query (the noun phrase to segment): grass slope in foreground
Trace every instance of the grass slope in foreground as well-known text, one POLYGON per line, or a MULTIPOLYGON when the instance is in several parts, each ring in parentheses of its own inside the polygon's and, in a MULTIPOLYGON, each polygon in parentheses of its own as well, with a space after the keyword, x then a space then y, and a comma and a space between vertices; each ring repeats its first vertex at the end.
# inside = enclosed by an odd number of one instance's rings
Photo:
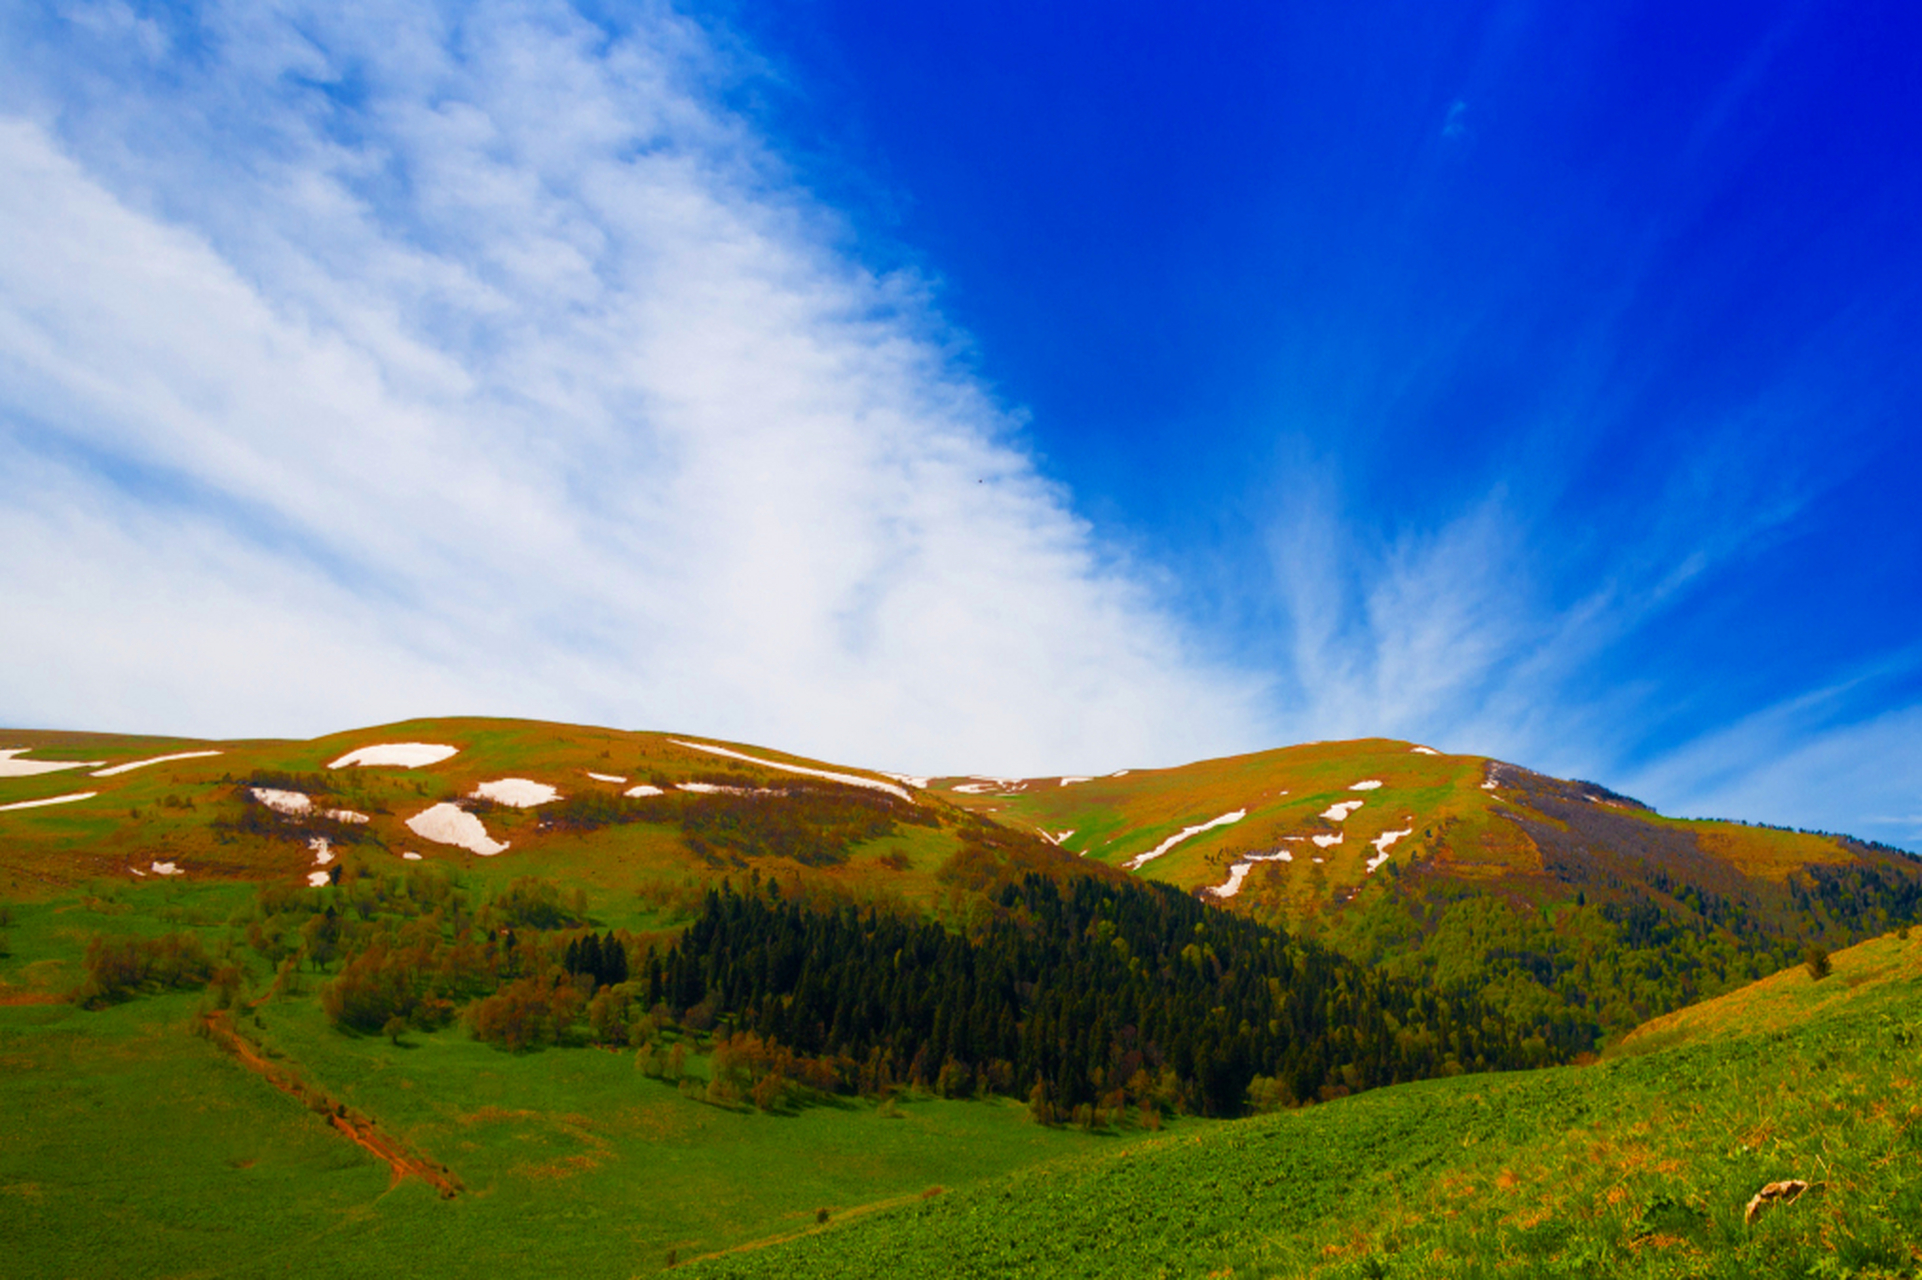
POLYGON ((1833 975, 1818 984, 1798 968, 1653 1025, 1598 1066, 1428 1081, 1159 1141, 1128 1152, 1072 1159, 773 1247, 701 1260, 701 1276, 1515 1276, 1916 1276, 1922 1258, 1922 941, 1888 936, 1835 955, 1833 975), (1745 1224, 1745 1203, 1766 1182, 1793 1177, 1814 1185, 1800 1201, 1745 1224))

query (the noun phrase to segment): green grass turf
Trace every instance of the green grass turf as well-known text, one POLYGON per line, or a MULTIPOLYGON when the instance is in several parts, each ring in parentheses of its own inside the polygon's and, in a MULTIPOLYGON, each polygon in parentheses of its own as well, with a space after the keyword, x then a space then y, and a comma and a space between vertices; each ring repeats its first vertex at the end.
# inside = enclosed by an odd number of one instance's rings
MULTIPOLYGON (((708 1105, 638 1071, 633 1053, 569 1048, 513 1056, 474 1041, 458 1026, 394 1043, 334 1031, 316 1007, 317 975, 306 974, 301 994, 269 998, 241 1018, 242 1030, 305 1080, 457 1175, 466 1193, 446 1202, 414 1179, 391 1186, 388 1168, 191 1028, 207 997, 198 992, 147 996, 95 1013, 47 1001, 79 980, 85 940, 96 931, 135 936, 193 927, 218 952, 230 917, 251 903, 251 885, 104 885, 102 894, 13 905, 0 986, 0 1277, 483 1275, 629 1276, 662 1270, 672 1249, 683 1259, 805 1229, 823 1207, 837 1219, 939 1188, 959 1188, 1064 1154, 1136 1144, 1147 1135, 1104 1136, 1036 1126, 1017 1103, 904 1098, 889 1116, 870 1101, 832 1100, 780 1113, 708 1105)), ((253 962, 256 991, 267 975, 253 962)))
POLYGON ((698 1276, 1315 1276, 1336 1277, 1659 1276, 1915 1276, 1922 1265, 1922 941, 1881 940, 1837 957, 1837 973, 1819 986, 1798 970, 1779 976, 1770 1004, 1785 1016, 1751 1025, 1755 992, 1733 992, 1725 1019, 1707 1009, 1666 1047, 1588 1067, 1424 1082, 1164 1140, 1120 1154, 1083 1156, 821 1232, 781 1246, 701 1262, 698 1276), (1803 1200, 1744 1225, 1744 1204, 1765 1182, 1794 1177, 1815 1184, 1803 1200))

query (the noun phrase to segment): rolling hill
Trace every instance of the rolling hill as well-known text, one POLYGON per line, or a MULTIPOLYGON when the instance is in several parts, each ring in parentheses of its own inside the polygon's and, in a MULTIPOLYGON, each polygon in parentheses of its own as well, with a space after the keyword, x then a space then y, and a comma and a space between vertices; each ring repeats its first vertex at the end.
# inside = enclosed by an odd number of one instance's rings
MULTIPOLYGON (((228 1274, 357 1273, 373 1258, 457 1274, 504 1262, 531 1272, 631 1274, 781 1236, 815 1259, 820 1227, 871 1214, 882 1255, 926 1215, 999 1213, 980 1190, 1013 1175, 1025 1202, 1161 1151, 1156 1196, 1201 1175, 1170 1152, 1204 1151, 1240 1196, 1262 1195, 1239 1169, 1255 1133, 1310 1133, 1404 1181, 1447 1163, 1442 1135, 1492 1106, 1516 1144, 1579 1090, 1565 1080, 1621 1078, 1620 1108, 1667 1078, 1647 1067, 1727 1040, 1717 1008, 1770 1009, 1782 1034, 1861 1013, 1837 991, 1907 989, 1899 956, 1860 981, 1852 945, 1915 918, 1920 874, 1909 856, 1838 837, 1666 818, 1604 788, 1386 740, 1321 744, 1098 779, 913 778, 693 736, 485 719, 435 718, 290 743, 0 732, 0 1099, 14 1138, 0 1146, 0 1228, 35 1274, 122 1274, 130 1256, 144 1269, 228 1274), (1783 1005, 1807 948, 1837 950, 1837 981, 1783 1005), (1607 1050, 1604 1066, 1574 1075, 1526 1071, 1607 1050), (1210 1119, 1281 1109, 1270 1121, 1210 1119)), ((1213 1266, 1322 1268, 1267 1236, 1225 1234, 1211 1206, 1191 1233, 1153 1237, 1213 1266)), ((1309 1199, 1374 1245, 1318 1245, 1361 1268, 1383 1237, 1331 1183, 1309 1199)), ((821 1273, 865 1274, 871 1255, 818 1254, 821 1273)), ((1261 1149, 1308 1161, 1295 1139, 1261 1149)), ((1469 1257, 1454 1235, 1430 1247, 1469 1257)))

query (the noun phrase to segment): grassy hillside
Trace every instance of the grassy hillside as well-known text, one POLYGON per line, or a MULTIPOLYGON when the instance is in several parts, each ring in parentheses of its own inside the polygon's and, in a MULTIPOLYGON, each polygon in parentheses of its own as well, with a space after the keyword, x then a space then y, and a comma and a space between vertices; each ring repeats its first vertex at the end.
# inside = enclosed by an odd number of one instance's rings
POLYGON ((922 1275, 1460 1277, 1493 1276, 1913 1276, 1922 1264, 1922 941, 1883 938, 1836 955, 1834 973, 1818 984, 1799 968, 1648 1027, 1599 1066, 1423 1082, 1155 1142, 1124 1153, 1078 1156, 781 1245, 702 1260, 695 1274, 726 1277, 922 1275), (1812 1184, 1799 1200, 1745 1223, 1744 1206, 1768 1182, 1794 1178, 1812 1184))
POLYGON ((1367 963, 1444 988, 1466 986, 1491 995, 1516 1019, 1556 1018, 1565 1035, 1598 1047, 1646 1019, 1794 963, 1807 946, 1841 947, 1922 915, 1922 865, 1905 853, 1834 836, 1666 817, 1594 784, 1558 780, 1488 758, 1439 754, 1403 741, 1364 740, 1318 744, 1095 779, 938 779, 934 786, 954 802, 1011 826, 1025 827, 1090 860, 1182 886, 1233 909, 1324 941, 1367 963))
POLYGON ((1908 1043, 1915 956, 1892 939, 1837 954, 1835 976, 1813 986, 1800 968, 1621 1037, 1641 1022, 1914 917, 1920 878, 1908 857, 1833 837, 1670 820, 1596 787, 1381 740, 1311 746, 1098 780, 913 780, 704 738, 502 720, 439 718, 295 742, 222 742, 0 732, 0 1234, 24 1274, 322 1274, 385 1270, 630 1275, 715 1253, 711 1268, 865 1274, 875 1257, 919 1258, 928 1274, 1110 1267, 1064 1247, 1110 1241, 1114 1274, 1307 1272, 1434 1272, 1756 1264, 1752 1239, 1781 1240, 1782 1258, 1895 1258, 1908 1238, 1874 1235, 1875 1215, 1910 1202, 1875 1179, 1911 1170, 1908 1043), (1725 1199, 1760 1163, 1712 1163, 1696 1148, 1766 1095, 1784 1177, 1817 1156, 1849 1174, 1780 1217, 1816 1235, 1730 1235, 1725 1199), (1193 1117, 1321 1099, 1439 1073, 1449 1077, 1225 1126, 1193 1117), (362 748, 407 742, 447 748, 415 766, 334 764, 362 748), (1599 1068, 1493 1077, 1454 1073, 1555 1061, 1620 1040, 1599 1068), (1879 1153, 1871 1170, 1821 1143, 1848 1106, 1847 1143, 1879 1153))

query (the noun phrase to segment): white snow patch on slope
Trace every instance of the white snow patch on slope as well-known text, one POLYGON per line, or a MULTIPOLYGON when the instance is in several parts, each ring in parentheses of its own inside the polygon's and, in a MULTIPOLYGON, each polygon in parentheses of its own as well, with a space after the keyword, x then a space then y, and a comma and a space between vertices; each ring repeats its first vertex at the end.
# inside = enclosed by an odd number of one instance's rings
POLYGON ((111 777, 150 765, 168 762, 217 756, 223 753, 219 750, 200 750, 175 753, 139 760, 95 770, 90 776, 97 777, 111 777))
POLYGON ((765 767, 870 788, 888 793, 910 803, 914 803, 913 797, 900 786, 854 775, 776 762, 758 758, 728 749, 710 745, 670 739, 673 743, 692 749, 744 761, 765 767))
POLYGON ((1220 826, 1229 825, 1239 821, 1247 815, 1244 809, 1231 812, 1204 823, 1188 827, 1169 837, 1152 850, 1137 856, 1124 865, 1126 870, 1135 870, 1146 863, 1166 853, 1176 845, 1195 835, 1220 826))
POLYGON ((1113 778, 1117 778, 1125 776, 1129 774, 1130 770, 1125 768, 1116 771, 1107 776, 1113 778))
POLYGON ((1058 847, 1062 845, 1064 841, 1075 833, 1075 829, 1069 829, 1056 833, 1052 833, 1045 830, 1037 829, 1042 838, 1058 847))
POLYGON ((1000 783, 965 783, 954 786, 952 790, 958 793, 969 794, 982 794, 999 789, 1000 783))
POLYGON ((100 761, 33 761, 13 759, 31 748, 15 748, 11 749, 0 749, 0 778, 27 777, 73 768, 94 768, 105 763, 100 761))
POLYGON ((1292 862, 1292 852, 1285 850, 1278 850, 1268 854, 1252 855, 1245 860, 1231 865, 1229 879, 1221 885, 1209 888, 1209 892, 1220 898, 1231 898, 1237 894, 1245 878, 1257 863, 1272 861, 1292 862))
POLYGON ((373 744, 354 750, 327 765, 329 769, 357 766, 384 766, 412 768, 435 764, 450 758, 459 752, 457 747, 439 744, 411 743, 373 744))
POLYGON ((747 788, 695 782, 676 783, 676 789, 687 792, 702 794, 747 794, 747 788))
POLYGON ((1059 785, 1064 786, 1091 781, 1093 777, 1071 776, 1063 776, 1059 781, 1059 785))
POLYGON ((1342 844, 1344 838, 1342 832, 1331 835, 1314 835, 1310 837, 1313 843, 1322 848, 1328 848, 1342 844))
POLYGON ((99 793, 92 791, 76 793, 70 793, 42 799, 17 802, 0 806, 0 811, 19 810, 67 803, 91 798, 99 793))
POLYGON ((489 837, 481 820, 450 802, 442 802, 407 820, 406 825, 419 836, 436 842, 465 848, 481 856, 493 856, 506 850, 510 845, 494 841, 489 837))
POLYGON ((272 788, 250 788, 250 792, 257 801, 279 813, 294 815, 306 813, 313 807, 310 797, 304 793, 272 788))
POLYGON ((1352 784, 1348 789, 1352 791, 1368 791, 1380 788, 1383 784, 1381 780, 1375 779, 1368 779, 1352 784))
POLYGON ((560 798, 559 790, 550 785, 522 778, 507 778, 479 784, 472 794, 476 797, 486 799, 515 808, 531 808, 560 798))
POLYGON ((1491 778, 1484 781, 1481 785, 1481 789, 1488 791, 1495 791, 1499 785, 1495 779, 1491 778))
POLYGON ((927 789, 932 778, 926 776, 910 775, 885 771, 876 771, 883 773, 884 776, 892 778, 906 786, 917 789, 927 789))
POLYGON ((324 887, 330 883, 331 873, 325 870, 319 870, 308 873, 307 880, 310 887, 324 887))
POLYGON ((400 855, 404 860, 415 861, 423 860, 419 853, 410 851, 405 851, 400 855))
POLYGON ((1331 821, 1342 822, 1353 812, 1364 806, 1364 802, 1360 800, 1337 802, 1318 816, 1331 821))
POLYGON ((591 779, 598 781, 619 784, 624 784, 628 779, 624 776, 602 774, 590 771, 585 774, 591 779))
POLYGON ((623 794, 628 797, 638 798, 652 796, 657 796, 665 794, 664 789, 650 784, 642 784, 629 788, 623 794))
POLYGON ((1375 856, 1366 861, 1366 872, 1372 874, 1382 865, 1390 859, 1389 848, 1400 839, 1411 835, 1413 830, 1412 826, 1404 830, 1384 832, 1376 837, 1372 842, 1377 852, 1375 856))
POLYGON ((1411 748, 1412 753, 1428 755, 1437 755, 1439 754, 1435 749, 1425 746, 1418 745, 1411 748))
POLYGON ((185 873, 177 867, 176 863, 172 862, 153 861, 150 865, 153 873, 162 876, 184 875, 185 873))
POLYGON ((309 847, 315 854, 315 865, 324 866, 333 860, 330 842, 326 837, 314 837, 309 840, 309 847))

